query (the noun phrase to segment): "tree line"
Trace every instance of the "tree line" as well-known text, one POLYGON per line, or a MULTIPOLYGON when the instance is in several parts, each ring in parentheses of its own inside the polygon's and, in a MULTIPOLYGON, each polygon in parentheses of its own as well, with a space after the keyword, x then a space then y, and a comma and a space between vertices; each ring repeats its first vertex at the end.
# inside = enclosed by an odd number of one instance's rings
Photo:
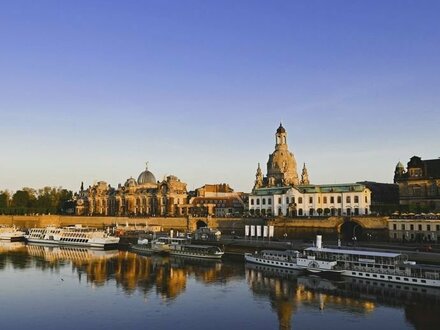
POLYGON ((0 214, 13 215, 47 214, 65 214, 71 212, 73 192, 59 187, 45 187, 37 190, 32 188, 25 187, 12 194, 10 191, 0 191, 0 214))

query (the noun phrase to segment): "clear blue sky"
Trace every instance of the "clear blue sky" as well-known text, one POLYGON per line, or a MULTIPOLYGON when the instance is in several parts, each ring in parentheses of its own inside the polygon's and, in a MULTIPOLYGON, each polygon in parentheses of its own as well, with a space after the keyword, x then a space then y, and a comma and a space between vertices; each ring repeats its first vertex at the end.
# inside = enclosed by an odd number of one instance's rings
POLYGON ((38 1, 2 0, 0 4, 0 137, 2 142, 0 168, 0 189, 16 190, 22 187, 62 186, 76 191, 83 180, 86 186, 98 180, 105 180, 114 186, 132 176, 137 178, 147 160, 158 180, 168 174, 178 175, 192 189, 207 183, 228 182, 235 190, 248 191, 252 188, 257 162, 265 164, 274 147, 274 133, 281 120, 289 133, 288 142, 300 166, 307 162, 312 183, 338 183, 365 180, 391 182, 395 165, 400 160, 405 163, 415 154, 425 158, 440 157, 440 1, 413 0, 377 1, 336 0, 272 1, 188 1, 184 0, 130 1, 38 1))

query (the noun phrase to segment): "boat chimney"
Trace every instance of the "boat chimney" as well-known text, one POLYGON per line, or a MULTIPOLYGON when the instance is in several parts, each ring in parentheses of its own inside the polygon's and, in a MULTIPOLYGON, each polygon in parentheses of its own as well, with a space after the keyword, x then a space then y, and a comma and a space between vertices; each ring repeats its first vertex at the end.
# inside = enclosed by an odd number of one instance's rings
POLYGON ((316 238, 316 247, 319 249, 323 248, 322 247, 322 237, 321 235, 317 235, 316 238))

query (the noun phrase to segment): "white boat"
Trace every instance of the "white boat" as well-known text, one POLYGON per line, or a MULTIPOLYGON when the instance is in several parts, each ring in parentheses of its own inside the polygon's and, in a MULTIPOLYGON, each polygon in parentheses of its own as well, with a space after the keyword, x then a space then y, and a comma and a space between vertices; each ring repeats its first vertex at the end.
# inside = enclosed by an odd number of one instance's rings
POLYGON ((252 253, 245 253, 244 257, 245 257, 246 262, 274 267, 290 269, 296 270, 302 268, 297 265, 297 259, 300 254, 300 251, 290 250, 281 251, 275 250, 261 250, 263 251, 252 253))
POLYGON ((355 249, 326 248, 322 247, 322 238, 318 234, 316 246, 305 249, 301 257, 296 260, 299 266, 311 272, 319 273, 322 272, 340 274, 344 276, 398 283, 425 286, 440 287, 440 267, 431 265, 419 265, 414 261, 409 261, 406 255, 399 253, 361 250, 355 249))
POLYGON ((64 228, 60 228, 52 226, 47 226, 49 227, 41 228, 32 228, 28 230, 28 234, 24 236, 26 240, 29 243, 35 243, 52 244, 57 245, 59 244, 58 240, 55 239, 55 237, 59 237, 60 234, 63 229, 64 228))
POLYGON ((22 231, 17 230, 15 226, 11 227, 0 227, 0 240, 7 240, 12 242, 15 241, 19 241, 24 239, 25 233, 22 231))
POLYGON ((76 225, 72 227, 56 228, 58 227, 34 228, 30 229, 29 233, 26 237, 27 242, 60 245, 67 245, 100 248, 116 248, 119 243, 119 238, 108 235, 105 231, 80 226, 82 225, 76 225))

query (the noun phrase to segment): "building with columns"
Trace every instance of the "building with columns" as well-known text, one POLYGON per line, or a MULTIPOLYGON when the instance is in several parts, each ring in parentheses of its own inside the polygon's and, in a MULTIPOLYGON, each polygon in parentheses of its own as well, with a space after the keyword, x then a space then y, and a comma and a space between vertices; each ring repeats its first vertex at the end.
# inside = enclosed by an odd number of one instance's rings
POLYGON ((187 203, 187 185, 174 176, 170 175, 161 181, 157 181, 153 173, 146 168, 138 177, 138 179, 130 178, 123 184, 119 184, 117 188, 112 187, 103 180, 85 189, 82 183, 80 191, 75 196, 76 205, 75 210, 76 215, 89 215, 134 216, 166 216, 183 215, 183 212, 188 212, 187 203))
POLYGON ((370 213, 371 192, 365 185, 357 183, 344 184, 316 185, 310 183, 309 174, 304 162, 300 181, 297 171, 297 164, 293 153, 289 151, 287 143, 287 132, 281 123, 275 134, 275 150, 269 157, 267 164, 267 175, 264 177, 260 164, 258 165, 254 187, 249 197, 249 211, 252 215, 281 216, 296 216, 365 215, 370 213))

